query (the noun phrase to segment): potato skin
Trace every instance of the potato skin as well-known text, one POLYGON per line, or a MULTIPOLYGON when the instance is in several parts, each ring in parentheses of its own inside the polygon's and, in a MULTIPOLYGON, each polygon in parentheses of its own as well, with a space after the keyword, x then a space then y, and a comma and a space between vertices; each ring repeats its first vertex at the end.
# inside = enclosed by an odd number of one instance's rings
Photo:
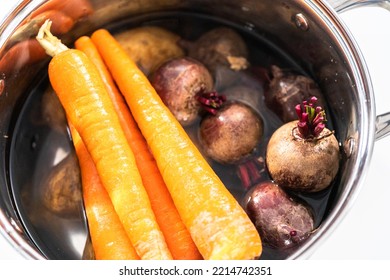
POLYGON ((50 85, 43 94, 42 101, 42 117, 45 123, 55 130, 60 133, 67 133, 67 121, 65 112, 56 94, 50 85))
POLYGON ((83 204, 82 199, 81 180, 79 168, 76 156, 74 154, 70 154, 62 161, 52 169, 45 183, 45 187, 43 195, 43 203, 46 208, 54 214, 63 217, 77 217, 78 213, 82 207, 83 204))
POLYGON ((143 26, 141 27, 133 28, 114 35, 117 40, 129 55, 136 63, 144 73, 147 76, 154 72, 161 64, 171 59, 184 56, 184 50, 177 44, 180 39, 180 36, 166 29, 155 26, 143 26))
POLYGON ((300 243, 308 237, 314 229, 314 221, 311 209, 307 206, 291 198, 282 188, 270 181, 266 181, 258 184, 252 188, 246 197, 244 207, 245 210, 258 230, 264 244, 274 248, 285 249, 295 246, 300 243))
POLYGON ((316 140, 311 141, 300 139, 295 139, 293 135, 293 130, 298 121, 292 121, 283 125, 275 131, 271 137, 267 146, 266 157, 266 162, 269 173, 272 179, 280 186, 284 188, 296 191, 309 192, 315 192, 323 190, 329 186, 338 172, 340 155, 338 142, 335 136, 326 128, 321 132, 320 137, 329 134, 329 136, 316 140))

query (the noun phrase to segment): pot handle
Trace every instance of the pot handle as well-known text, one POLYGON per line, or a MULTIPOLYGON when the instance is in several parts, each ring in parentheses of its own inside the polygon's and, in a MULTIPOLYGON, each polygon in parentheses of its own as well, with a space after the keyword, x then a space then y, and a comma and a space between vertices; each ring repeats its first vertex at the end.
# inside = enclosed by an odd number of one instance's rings
MULTIPOLYGON (((353 8, 367 6, 378 6, 386 9, 390 11, 390 0, 326 0, 337 12, 343 12, 353 8)), ((376 116, 375 140, 378 140, 390 135, 390 112, 376 116)))
POLYGON ((342 12, 348 10, 352 8, 366 6, 378 6, 386 9, 390 11, 390 0, 327 0, 328 3, 338 12, 342 12))
POLYGON ((378 115, 376 118, 376 123, 375 140, 378 140, 383 138, 386 136, 390 135, 390 113, 384 113, 386 114, 378 115))

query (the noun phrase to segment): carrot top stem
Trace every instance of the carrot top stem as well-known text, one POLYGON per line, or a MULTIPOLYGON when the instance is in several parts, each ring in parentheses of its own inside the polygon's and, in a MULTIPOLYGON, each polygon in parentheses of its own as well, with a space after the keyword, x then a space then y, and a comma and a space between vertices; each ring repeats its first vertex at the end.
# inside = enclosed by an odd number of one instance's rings
POLYGON ((61 42, 61 40, 54 36, 50 31, 51 26, 52 24, 51 20, 46 20, 41 27, 36 37, 36 38, 45 50, 48 55, 53 57, 54 56, 60 53, 69 49, 68 47, 61 42))

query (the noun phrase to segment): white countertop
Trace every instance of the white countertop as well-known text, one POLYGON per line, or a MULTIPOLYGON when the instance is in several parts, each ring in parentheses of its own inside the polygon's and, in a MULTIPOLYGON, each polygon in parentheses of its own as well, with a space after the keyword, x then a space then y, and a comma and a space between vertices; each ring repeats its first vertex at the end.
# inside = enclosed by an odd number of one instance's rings
MULTIPOLYGON (((353 260, 370 259, 390 259, 390 245, 388 241, 390 234, 390 186, 389 182, 390 174, 390 136, 376 142, 370 168, 369 169, 361 191, 353 207, 330 237, 324 241, 310 259, 349 259, 353 260)), ((364 55, 368 66, 374 87, 377 110, 377 115, 390 111, 390 94, 388 82, 390 78, 389 72, 390 62, 390 27, 390 12, 379 8, 362 8, 342 13, 341 17, 352 32, 364 55)), ((23 259, 0 234, 0 260, 23 259)), ((16 1, 0 0, 0 19, 14 6, 16 1)))

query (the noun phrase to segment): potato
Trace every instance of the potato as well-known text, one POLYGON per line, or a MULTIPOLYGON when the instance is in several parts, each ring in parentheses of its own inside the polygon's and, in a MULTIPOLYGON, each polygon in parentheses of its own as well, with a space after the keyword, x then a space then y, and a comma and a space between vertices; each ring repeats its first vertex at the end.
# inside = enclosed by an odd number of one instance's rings
POLYGON ((51 86, 49 86, 44 93, 42 97, 42 107, 41 112, 44 123, 51 127, 54 131, 61 133, 67 133, 67 121, 65 112, 57 96, 51 86))
POLYGON ((82 193, 79 168, 77 160, 74 154, 70 154, 52 169, 51 170, 44 184, 43 203, 46 208, 53 213, 62 217, 68 217, 77 216, 80 210, 83 206, 82 197, 82 193))
POLYGON ((147 76, 155 71, 163 63, 171 59, 184 56, 184 51, 177 43, 180 39, 180 37, 174 33, 163 28, 154 26, 144 26, 140 27, 134 28, 113 35, 124 48, 128 54, 137 64, 144 73, 147 76))
POLYGON ((252 188, 246 197, 244 207, 245 210, 257 228, 264 244, 274 248, 283 249, 292 248, 309 237, 314 228, 314 218, 309 207, 295 200, 277 185, 269 180, 258 184, 252 188))

